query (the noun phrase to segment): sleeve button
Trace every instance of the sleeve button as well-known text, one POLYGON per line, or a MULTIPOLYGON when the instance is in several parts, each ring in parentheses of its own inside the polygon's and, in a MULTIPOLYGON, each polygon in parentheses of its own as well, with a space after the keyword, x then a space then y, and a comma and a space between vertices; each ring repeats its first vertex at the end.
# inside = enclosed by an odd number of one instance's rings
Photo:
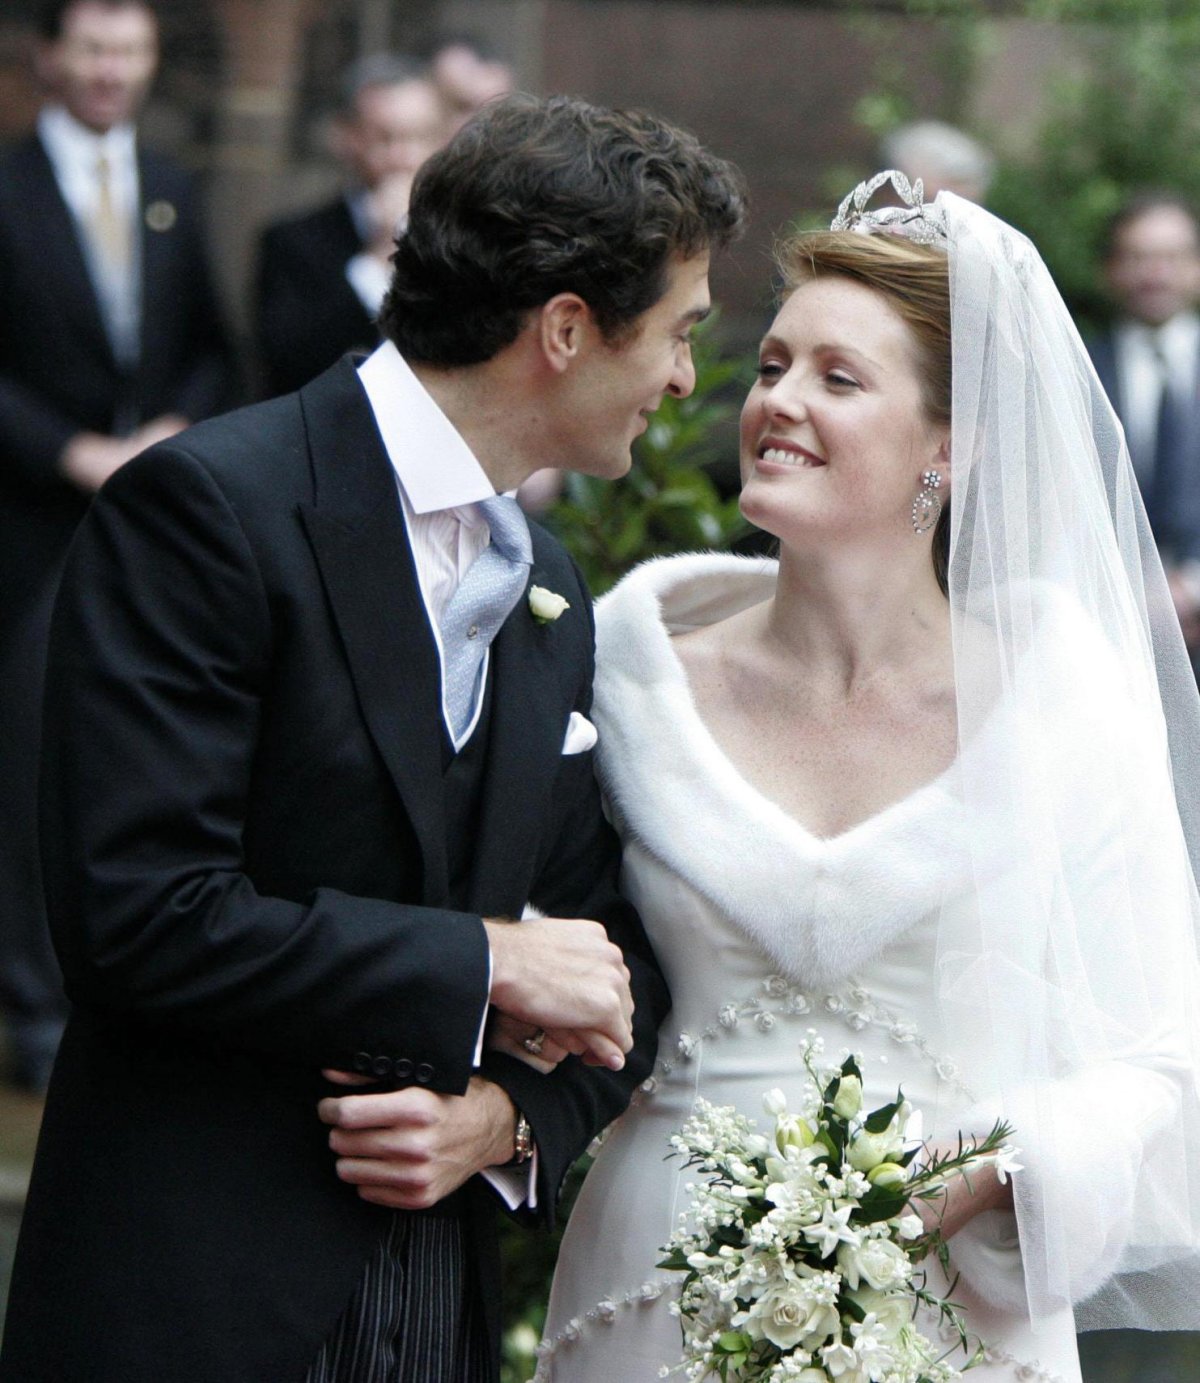
POLYGON ((422 1063, 416 1067, 415 1075, 418 1082, 422 1084, 428 1084, 432 1079, 434 1075, 434 1068, 428 1063, 422 1063))
POLYGON ((370 1054, 365 1052, 359 1052, 354 1056, 353 1063, 354 1070, 361 1074, 370 1074, 372 1070, 372 1058, 370 1054))
POLYGON ((413 1075, 414 1064, 412 1060, 407 1058, 397 1058, 394 1064, 394 1073, 396 1077, 402 1080, 407 1080, 413 1075))
POLYGON ((392 1074, 393 1070, 393 1063, 390 1057, 381 1055, 374 1058, 371 1068, 373 1074, 379 1077, 385 1077, 392 1074))

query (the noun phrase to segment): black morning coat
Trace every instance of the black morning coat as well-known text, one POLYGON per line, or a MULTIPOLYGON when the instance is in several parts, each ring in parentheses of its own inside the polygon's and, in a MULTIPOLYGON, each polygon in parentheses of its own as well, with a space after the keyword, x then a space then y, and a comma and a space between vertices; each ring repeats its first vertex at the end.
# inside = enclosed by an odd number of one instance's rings
MULTIPOLYGON (((43 762, 43 852, 51 920, 74 1008, 52 1082, 14 1272, 0 1376, 7 1383, 299 1383, 358 1281, 387 1215, 338 1181, 316 1102, 330 1091, 318 1072, 382 1060, 399 1084, 458 1094, 467 1086, 488 976, 483 915, 518 915, 529 900, 548 914, 602 919, 632 970, 637 1046, 622 1074, 586 1069, 572 1057, 548 1078, 499 1053, 483 1064, 531 1120, 539 1149, 539 1204, 548 1220, 566 1169, 648 1073, 668 998, 635 912, 616 895, 617 844, 602 815, 590 754, 562 755, 569 715, 590 709, 594 639, 587 591, 566 552, 534 525, 532 581, 564 595, 572 607, 556 622, 539 626, 522 599, 493 644, 489 757, 467 909, 448 910, 438 667, 389 463, 352 363, 344 360, 301 392, 202 424, 127 465, 100 494, 74 545, 53 625, 43 762)), ((472 1229, 494 1342, 499 1292, 491 1191, 476 1180, 472 1229)))

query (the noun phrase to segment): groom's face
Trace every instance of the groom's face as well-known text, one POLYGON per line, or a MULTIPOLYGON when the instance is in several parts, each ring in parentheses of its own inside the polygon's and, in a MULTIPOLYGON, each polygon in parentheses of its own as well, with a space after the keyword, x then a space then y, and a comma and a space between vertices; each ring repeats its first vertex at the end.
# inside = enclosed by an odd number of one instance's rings
POLYGON ((686 398, 696 385, 691 352, 691 331, 710 311, 708 276, 709 254, 705 251, 695 257, 674 261, 669 268, 667 287, 661 299, 638 318, 630 332, 615 343, 605 342, 595 333, 588 351, 573 370, 570 390, 560 401, 560 466, 609 479, 620 477, 630 469, 632 443, 648 428, 650 418, 667 394, 686 398))

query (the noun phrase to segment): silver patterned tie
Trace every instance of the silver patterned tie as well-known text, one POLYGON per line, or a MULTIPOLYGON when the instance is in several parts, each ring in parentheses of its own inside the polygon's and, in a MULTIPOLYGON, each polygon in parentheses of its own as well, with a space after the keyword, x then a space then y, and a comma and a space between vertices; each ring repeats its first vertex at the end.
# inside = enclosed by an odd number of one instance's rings
POLYGON ((445 700, 455 738, 461 735, 470 721, 484 655, 527 585, 533 549, 526 520, 516 501, 508 496, 497 496, 481 501, 479 506, 488 524, 491 536, 489 545, 473 563, 446 606, 440 624, 444 658, 445 700))

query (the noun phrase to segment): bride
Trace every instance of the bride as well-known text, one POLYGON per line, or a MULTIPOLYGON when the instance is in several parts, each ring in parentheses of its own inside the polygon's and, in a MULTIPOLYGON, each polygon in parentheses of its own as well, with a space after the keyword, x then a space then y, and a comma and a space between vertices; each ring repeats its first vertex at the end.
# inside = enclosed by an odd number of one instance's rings
POLYGON ((537 1376, 548 1383, 643 1383, 681 1359, 680 1325, 669 1311, 681 1279, 654 1266, 689 1202, 689 1174, 667 1147, 699 1096, 761 1118, 763 1092, 779 1086, 800 1106, 800 1038, 815 1028, 830 1059, 860 1053, 868 1108, 903 1093, 923 1114, 925 1140, 943 1145, 1009 1120, 1024 1168, 1003 1184, 991 1170, 954 1183, 938 1208, 968 1326, 988 1350, 975 1378, 1079 1381, 1076 1327, 1196 1328, 1200 1308, 1193 1254, 1200 1208, 1200 1125, 1197 1114, 1197 895, 1188 847, 1200 783, 1200 707, 1118 427, 1045 267, 1024 237, 953 194, 922 206, 920 188, 891 173, 855 190, 829 232, 798 235, 781 252, 787 295, 765 339, 741 423, 742 511, 779 542, 779 561, 696 554, 643 565, 600 603, 597 702, 604 785, 625 845, 624 886, 640 909, 674 996, 654 1074, 606 1137, 563 1240, 537 1376), (868 198, 890 176, 906 205, 871 213, 868 198))

